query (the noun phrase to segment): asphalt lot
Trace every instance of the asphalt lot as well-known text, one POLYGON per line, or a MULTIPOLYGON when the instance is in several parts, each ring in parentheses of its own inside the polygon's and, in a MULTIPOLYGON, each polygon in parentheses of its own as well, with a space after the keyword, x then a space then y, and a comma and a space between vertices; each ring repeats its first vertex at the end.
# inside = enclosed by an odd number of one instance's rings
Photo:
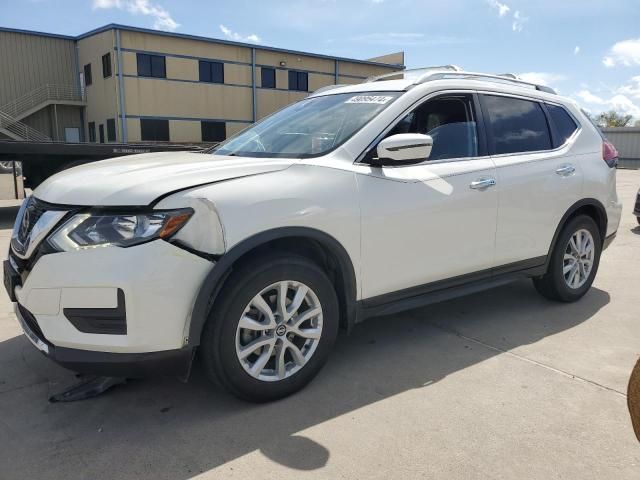
MULTIPOLYGON (((198 367, 188 385, 171 379, 130 382, 98 398, 78 403, 49 404, 48 396, 75 382, 74 375, 50 362, 29 344, 21 332, 3 288, 0 294, 0 479, 86 479, 295 478, 349 478, 636 479, 640 478, 640 444, 635 440, 626 408, 626 383, 640 351, 640 229, 630 211, 640 182, 640 171, 620 170, 617 187, 625 206, 617 239, 604 254, 594 286, 580 302, 568 305, 551 303, 538 296, 528 280, 400 315, 373 319, 357 327, 351 336, 342 336, 327 367, 306 390, 287 399, 267 405, 245 404, 208 385, 198 367)), ((0 249, 6 252, 14 208, 0 208, 0 249)))

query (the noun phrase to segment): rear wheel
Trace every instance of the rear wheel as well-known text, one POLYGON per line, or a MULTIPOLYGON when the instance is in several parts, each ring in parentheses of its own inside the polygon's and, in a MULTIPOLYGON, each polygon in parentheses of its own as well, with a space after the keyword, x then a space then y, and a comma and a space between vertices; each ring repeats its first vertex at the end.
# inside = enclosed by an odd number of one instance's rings
POLYGON ((562 230, 549 260, 549 266, 547 272, 544 276, 533 279, 537 291, 547 298, 565 302, 573 302, 582 297, 588 290, 593 282, 598 268, 601 251, 602 243, 598 227, 592 217, 581 215, 572 219, 562 230))
POLYGON ((326 361, 338 332, 338 301, 332 284, 326 274, 317 265, 303 257, 275 254, 257 261, 251 261, 232 273, 220 294, 204 330, 201 345, 202 359, 209 377, 237 396, 246 400, 260 402, 274 400, 291 394, 304 387, 319 371, 326 361))

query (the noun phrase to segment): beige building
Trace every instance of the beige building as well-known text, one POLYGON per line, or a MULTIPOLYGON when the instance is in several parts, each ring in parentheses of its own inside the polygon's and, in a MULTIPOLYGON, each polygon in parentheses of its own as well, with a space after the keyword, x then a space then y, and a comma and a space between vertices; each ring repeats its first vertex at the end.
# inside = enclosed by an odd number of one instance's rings
POLYGON ((114 25, 109 25, 76 37, 70 37, 0 28, 0 51, 11 53, 0 57, 0 135, 31 140, 38 133, 55 140, 129 143, 155 141, 184 142, 212 142, 221 140, 287 104, 300 100, 316 89, 331 84, 359 83, 369 76, 386 73, 404 68, 404 56, 402 52, 366 60, 348 59, 201 37, 114 25), (32 105, 29 110, 23 110, 26 104, 32 105))

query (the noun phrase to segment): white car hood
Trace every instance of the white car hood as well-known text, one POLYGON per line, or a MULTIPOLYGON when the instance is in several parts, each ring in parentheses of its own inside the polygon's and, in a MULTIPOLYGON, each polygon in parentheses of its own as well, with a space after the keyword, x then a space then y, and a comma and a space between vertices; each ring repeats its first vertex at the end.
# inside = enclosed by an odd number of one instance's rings
POLYGON ((41 184, 34 192, 35 197, 49 203, 57 204, 87 206, 105 206, 148 205, 159 197, 175 191, 210 183, 285 169, 297 160, 290 159, 249 158, 222 156, 188 152, 159 152, 121 157, 78 166, 54 175, 41 184))

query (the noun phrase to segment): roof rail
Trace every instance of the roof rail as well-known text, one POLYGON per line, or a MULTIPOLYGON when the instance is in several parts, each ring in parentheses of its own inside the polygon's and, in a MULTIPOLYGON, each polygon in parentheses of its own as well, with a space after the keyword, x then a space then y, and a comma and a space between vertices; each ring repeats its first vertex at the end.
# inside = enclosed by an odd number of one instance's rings
POLYGON ((450 78, 454 78, 473 79, 499 83, 514 84, 519 86, 531 88, 540 91, 553 94, 556 94, 555 90, 547 86, 533 83, 525 81, 512 74, 506 74, 498 75, 461 71, 457 71, 453 72, 435 72, 430 74, 426 74, 417 79, 413 84, 420 84, 429 81, 450 78))
POLYGON ((442 66, 435 66, 413 69, 407 69, 375 76, 368 77, 365 81, 365 83, 378 81, 399 79, 415 77, 420 78, 424 74, 443 71, 448 71, 459 72, 464 70, 460 67, 455 65, 444 65, 442 66), (397 78, 391 78, 393 77, 399 77, 397 78))
POLYGON ((365 83, 388 80, 403 79, 413 80, 414 85, 421 84, 429 81, 450 78, 459 78, 489 81, 500 83, 513 84, 538 90, 547 93, 556 94, 555 90, 547 86, 533 83, 521 79, 516 75, 511 73, 497 74, 498 75, 464 71, 462 68, 455 65, 445 65, 414 69, 409 69, 366 78, 365 83))

